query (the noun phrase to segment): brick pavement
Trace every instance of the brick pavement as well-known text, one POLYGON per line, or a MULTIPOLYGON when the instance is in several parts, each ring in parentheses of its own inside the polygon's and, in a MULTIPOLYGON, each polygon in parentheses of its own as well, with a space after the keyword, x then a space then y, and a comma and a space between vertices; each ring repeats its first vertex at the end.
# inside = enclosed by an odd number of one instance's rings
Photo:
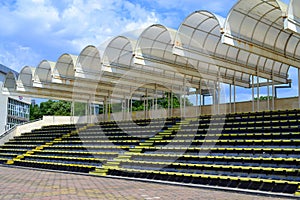
POLYGON ((27 200, 65 200, 80 199, 84 200, 93 199, 101 199, 105 200, 116 199, 129 200, 133 199, 156 200, 185 199, 198 200, 242 200, 270 200, 283 199, 279 198, 250 195, 246 194, 196 188, 143 182, 90 176, 65 173, 34 170, 17 168, 4 167, 0 166, 0 199, 15 200, 20 199, 27 200))

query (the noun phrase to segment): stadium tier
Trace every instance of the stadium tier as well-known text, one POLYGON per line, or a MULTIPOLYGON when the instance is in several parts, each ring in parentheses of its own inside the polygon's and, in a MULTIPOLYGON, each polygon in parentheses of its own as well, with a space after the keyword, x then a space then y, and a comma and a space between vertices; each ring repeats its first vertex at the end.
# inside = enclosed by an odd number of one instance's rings
POLYGON ((138 120, 133 123, 129 121, 109 121, 96 124, 64 125, 48 126, 14 138, 0 147, 0 159, 3 164, 87 173, 102 176, 113 176, 165 181, 197 185, 217 186, 230 189, 235 188, 243 190, 270 192, 280 194, 300 195, 300 131, 299 120, 300 110, 287 110, 285 111, 271 111, 247 113, 240 113, 221 115, 207 115, 196 118, 175 118, 146 120, 138 120))

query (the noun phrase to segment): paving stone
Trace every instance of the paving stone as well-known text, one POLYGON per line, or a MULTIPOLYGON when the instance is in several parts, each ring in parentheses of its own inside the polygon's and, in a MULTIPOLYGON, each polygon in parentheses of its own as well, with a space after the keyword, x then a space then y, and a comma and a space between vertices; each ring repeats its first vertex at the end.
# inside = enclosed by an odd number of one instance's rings
POLYGON ((240 200, 278 200, 283 198, 268 197, 216 190, 169 185, 126 180, 73 174, 68 173, 44 171, 20 168, 0 167, 0 199, 7 200, 74 200, 111 200, 136 200, 168 200, 172 199, 177 200, 240 200))

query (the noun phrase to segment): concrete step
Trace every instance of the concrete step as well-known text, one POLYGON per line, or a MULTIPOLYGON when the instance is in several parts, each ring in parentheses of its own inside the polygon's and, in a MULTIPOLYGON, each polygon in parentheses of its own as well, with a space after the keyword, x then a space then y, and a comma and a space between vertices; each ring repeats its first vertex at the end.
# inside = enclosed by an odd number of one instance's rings
POLYGON ((9 165, 15 164, 14 163, 14 161, 13 160, 9 160, 5 163, 9 165))
POLYGON ((153 146, 153 142, 142 142, 144 143, 139 143, 140 146, 153 146))
POLYGON ((89 172, 89 174, 93 175, 102 176, 106 176, 108 174, 106 173, 96 172, 92 171, 94 172, 89 172))
POLYGON ((136 149, 131 149, 128 151, 138 153, 142 152, 142 148, 134 148, 136 149))

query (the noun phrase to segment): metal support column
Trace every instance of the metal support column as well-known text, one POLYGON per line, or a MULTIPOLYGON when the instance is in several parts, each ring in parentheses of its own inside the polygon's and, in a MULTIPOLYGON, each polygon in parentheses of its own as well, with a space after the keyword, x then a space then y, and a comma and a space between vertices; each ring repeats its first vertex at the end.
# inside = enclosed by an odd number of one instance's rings
POLYGON ((218 89, 217 87, 218 96, 217 94, 218 98, 217 100, 218 100, 217 104, 218 102, 218 108, 217 106, 218 110, 218 114, 220 114, 220 98, 221 94, 220 87, 221 89, 220 85, 220 81, 218 79, 218 89))
POLYGON ((260 111, 260 88, 259 81, 260 83, 258 73, 257 75, 257 111, 260 111))
POLYGON ((174 113, 174 99, 173 88, 173 84, 171 87, 171 117, 173 117, 174 113))
POLYGON ((232 86, 233 85, 229 84, 229 113, 233 112, 232 111, 232 86))
POLYGON ((234 83, 233 81, 234 87, 234 95, 233 93, 234 97, 233 95, 234 101, 234 108, 233 106, 234 110, 233 110, 235 114, 236 112, 236 90, 235 77, 234 79, 234 83))
POLYGON ((148 89, 146 89, 146 117, 144 118, 148 119, 149 115, 149 104, 148 93, 148 89))
POLYGON ((183 115, 185 119, 186 115, 186 75, 184 75, 184 82, 183 91, 184 95, 183 102, 183 115))
POLYGON ((254 77, 252 74, 252 111, 254 112, 255 107, 254 102, 254 77))
POLYGON ((127 112, 125 119, 125 120, 129 120, 130 118, 130 98, 128 97, 127 101, 126 104, 127 102, 126 109, 126 114, 127 112))
POLYGON ((195 93, 196 97, 195 108, 195 116, 198 116, 198 97, 197 88, 195 93))
POLYGON ((170 106, 171 102, 170 93, 167 93, 167 114, 168 112, 167 116, 170 117, 171 115, 171 104, 170 106))
POLYGON ((267 109, 270 110, 270 90, 269 83, 269 79, 267 79, 267 109))
POLYGON ((111 119, 111 111, 110 113, 111 109, 111 95, 112 94, 108 93, 108 121, 112 120, 111 119))
POLYGON ((217 85, 217 114, 220 114, 220 93, 221 95, 220 86, 220 66, 218 69, 217 85))
POLYGON ((212 104, 213 108, 213 114, 216 114, 216 81, 214 81, 213 88, 213 102, 212 100, 213 106, 212 104))
POLYGON ((300 70, 298 67, 298 108, 300 108, 300 70))
POLYGON ((202 82, 200 78, 199 87, 199 102, 200 100, 199 105, 199 115, 203 114, 202 113, 202 97, 201 99, 202 91, 202 82))
POLYGON ((275 89, 274 80, 274 76, 272 72, 272 110, 275 110, 275 89))
POLYGON ((104 120, 107 121, 108 120, 107 117, 107 97, 104 97, 104 120))

